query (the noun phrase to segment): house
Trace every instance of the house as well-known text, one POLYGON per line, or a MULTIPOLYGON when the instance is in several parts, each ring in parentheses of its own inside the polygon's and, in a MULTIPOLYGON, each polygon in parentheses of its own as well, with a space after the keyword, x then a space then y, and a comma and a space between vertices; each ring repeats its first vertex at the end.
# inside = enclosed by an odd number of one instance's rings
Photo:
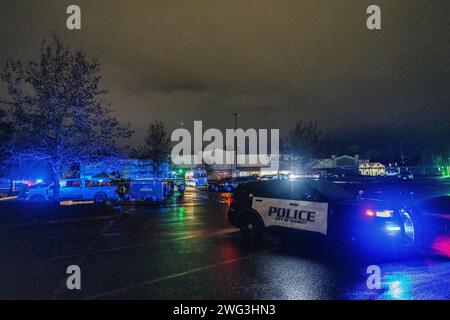
POLYGON ((386 167, 382 164, 378 162, 368 162, 366 163, 361 163, 359 166, 359 171, 361 175, 366 176, 376 176, 380 175, 385 174, 386 170, 386 167))

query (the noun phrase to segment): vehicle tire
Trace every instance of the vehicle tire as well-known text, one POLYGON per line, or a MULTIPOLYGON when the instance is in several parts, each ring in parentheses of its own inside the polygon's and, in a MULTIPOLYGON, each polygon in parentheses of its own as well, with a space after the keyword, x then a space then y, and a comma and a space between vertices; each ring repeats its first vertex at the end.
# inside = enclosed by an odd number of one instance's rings
POLYGON ((40 195, 34 195, 30 197, 29 200, 33 202, 40 202, 45 201, 45 200, 44 196, 40 195))
POLYGON ((156 199, 150 196, 145 198, 144 199, 144 205, 149 206, 151 206, 157 204, 157 203, 156 199))
POLYGON ((264 228, 264 226, 262 223, 255 214, 251 213, 245 213, 240 217, 239 222, 239 226, 241 233, 243 237, 249 240, 258 240, 261 236, 263 232, 264 228))
POLYGON ((105 204, 107 200, 107 197, 105 193, 97 193, 96 195, 95 193, 94 200, 93 198, 95 204, 105 204))

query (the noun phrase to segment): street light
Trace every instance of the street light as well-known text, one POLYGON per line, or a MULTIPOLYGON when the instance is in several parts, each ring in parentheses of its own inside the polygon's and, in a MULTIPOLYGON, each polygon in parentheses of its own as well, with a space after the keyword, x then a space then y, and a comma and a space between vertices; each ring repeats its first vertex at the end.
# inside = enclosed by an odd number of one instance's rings
MULTIPOLYGON (((234 177, 238 176, 237 175, 237 138, 235 134, 234 138, 234 177)), ((234 116, 234 128, 236 134, 236 132, 238 124, 238 119, 239 115, 240 114, 236 113, 231 114, 234 116)), ((232 178, 233 176, 233 168, 231 168, 232 172, 232 178)))

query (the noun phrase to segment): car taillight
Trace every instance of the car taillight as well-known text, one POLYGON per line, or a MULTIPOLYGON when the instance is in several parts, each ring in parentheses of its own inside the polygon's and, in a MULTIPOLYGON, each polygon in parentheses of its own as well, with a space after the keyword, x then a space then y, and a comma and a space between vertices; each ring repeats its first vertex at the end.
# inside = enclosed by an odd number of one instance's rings
POLYGON ((370 217, 374 216, 375 214, 376 213, 372 210, 369 209, 365 211, 365 214, 370 217))

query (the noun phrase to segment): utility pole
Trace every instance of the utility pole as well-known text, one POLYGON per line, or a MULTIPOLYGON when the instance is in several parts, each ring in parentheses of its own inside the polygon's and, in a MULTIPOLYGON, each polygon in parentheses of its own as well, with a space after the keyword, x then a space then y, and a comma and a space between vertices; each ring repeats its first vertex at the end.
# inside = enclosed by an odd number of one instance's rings
MULTIPOLYGON (((237 175, 237 138, 235 135, 234 140, 234 171, 232 167, 232 177, 236 177, 237 175)), ((238 125, 238 119, 239 115, 240 114, 236 113, 231 114, 234 116, 234 128, 235 132, 236 132, 238 125)))
POLYGON ((400 157, 401 165, 404 165, 405 164, 405 160, 404 162, 405 158, 403 148, 403 141, 400 141, 400 157))

